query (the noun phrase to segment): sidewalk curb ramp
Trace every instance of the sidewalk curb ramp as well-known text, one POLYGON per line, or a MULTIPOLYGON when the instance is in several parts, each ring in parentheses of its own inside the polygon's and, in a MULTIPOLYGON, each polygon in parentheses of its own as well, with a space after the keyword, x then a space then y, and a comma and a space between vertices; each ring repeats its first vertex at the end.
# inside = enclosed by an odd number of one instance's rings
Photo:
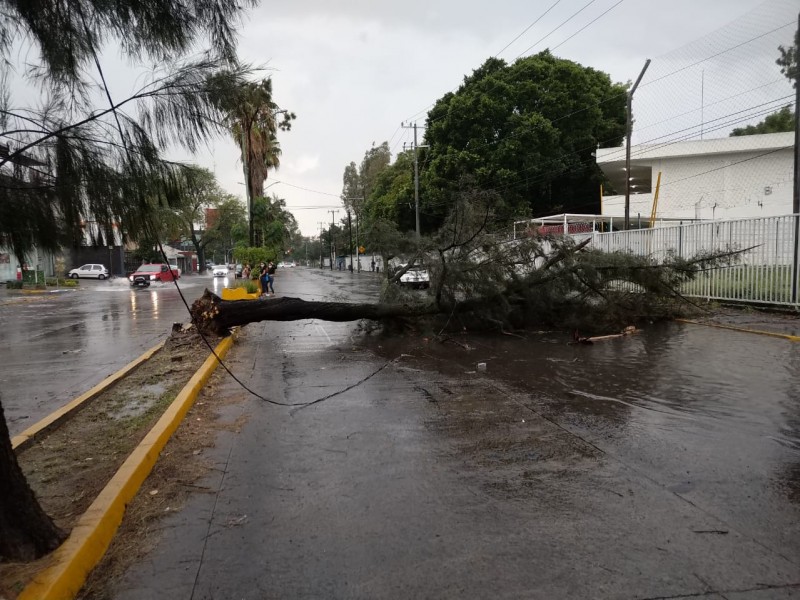
POLYGON ((109 376, 86 392, 25 430, 16 436, 12 437, 12 448, 16 451, 24 449, 31 445, 39 435, 48 431, 75 415, 86 404, 118 382, 148 360, 165 345, 163 341, 147 351, 139 357, 115 373, 109 376))
MULTIPOLYGON (((133 451, 95 500, 77 522, 66 541, 52 554, 53 564, 35 576, 33 580, 18 596, 16 600, 72 600, 81 589, 87 576, 104 554, 122 521, 127 504, 132 500, 152 469, 168 440, 178 427, 218 364, 214 355, 210 354, 203 364, 184 387, 153 428, 133 451)), ((220 341, 215 350, 220 359, 225 357, 235 341, 232 335, 220 341)))

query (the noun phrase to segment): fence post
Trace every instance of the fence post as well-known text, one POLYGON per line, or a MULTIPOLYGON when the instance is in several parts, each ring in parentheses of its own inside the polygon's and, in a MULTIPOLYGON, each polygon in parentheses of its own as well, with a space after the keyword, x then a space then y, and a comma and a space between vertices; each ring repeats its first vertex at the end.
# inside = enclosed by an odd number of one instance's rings
POLYGON ((794 215, 794 230, 793 251, 792 274, 792 279, 791 302, 796 305, 798 304, 798 287, 800 283, 798 280, 800 273, 800 263, 799 259, 800 251, 800 213, 794 215))

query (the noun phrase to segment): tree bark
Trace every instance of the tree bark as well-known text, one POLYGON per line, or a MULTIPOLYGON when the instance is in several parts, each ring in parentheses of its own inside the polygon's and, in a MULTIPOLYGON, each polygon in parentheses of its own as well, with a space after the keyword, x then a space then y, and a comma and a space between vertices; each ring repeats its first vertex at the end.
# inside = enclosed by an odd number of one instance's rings
POLYGON ((227 336, 231 327, 268 320, 275 321, 288 321, 306 319, 317 319, 342 322, 364 319, 377 320, 411 318, 434 314, 440 312, 434 305, 430 304, 416 306, 380 304, 357 304, 353 303, 305 301, 301 299, 288 297, 272 298, 250 301, 225 301, 206 289, 203 296, 194 302, 191 309, 193 321, 198 330, 227 336))
POLYGON ((57 548, 67 535, 57 527, 41 507, 19 466, 16 455, 13 450, 1 402, 0 405, 0 561, 26 561, 38 558, 57 548))

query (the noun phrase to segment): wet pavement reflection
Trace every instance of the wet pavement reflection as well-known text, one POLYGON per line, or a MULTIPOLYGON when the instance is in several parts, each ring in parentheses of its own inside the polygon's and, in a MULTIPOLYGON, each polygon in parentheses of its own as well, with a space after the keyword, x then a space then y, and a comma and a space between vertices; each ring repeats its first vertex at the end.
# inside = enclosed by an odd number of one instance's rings
MULTIPOLYGON (((443 344, 429 342, 411 349, 403 340, 380 340, 381 351, 386 357, 406 350, 417 357, 417 364, 461 380, 494 381, 516 390, 521 416, 528 410, 553 422, 652 479, 668 490, 695 504, 796 560, 800 555, 800 385, 800 344, 768 337, 685 324, 670 323, 650 326, 632 336, 585 345, 569 345, 566 333, 542 332, 524 340, 505 336, 463 336, 443 344), (486 371, 477 370, 478 363, 486 363, 486 371)), ((506 402, 506 386, 486 401, 506 402)))
MULTIPOLYGON (((165 338, 174 322, 188 322, 188 311, 172 283, 155 283, 145 289, 132 289, 126 280, 115 279, 108 281, 81 281, 79 289, 56 294, 4 297, 0 312, 0 326, 4 342, 0 347, 2 401, 11 434, 15 435, 93 386, 165 338)), ((189 304, 202 293, 206 286, 219 285, 209 277, 185 277, 178 282, 189 304)))
MULTIPOLYGON (((230 378, 213 390, 216 397, 237 399, 222 410, 223 426, 205 457, 214 465, 185 506, 163 520, 157 549, 130 569, 116 589, 116 599, 136 600, 163 596, 205 598, 630 598, 789 598, 799 589, 800 511, 797 492, 800 346, 783 340, 680 324, 651 325, 636 335, 587 346, 568 346, 569 335, 556 332, 532 334, 527 337, 462 335, 442 344, 416 331, 405 336, 366 335, 357 325, 310 320, 250 324, 227 361, 247 385, 275 403, 315 402, 306 408, 278 406, 245 394, 230 378)), ((277 275, 277 294, 312 299, 373 300, 377 295, 380 279, 300 269, 277 275)))

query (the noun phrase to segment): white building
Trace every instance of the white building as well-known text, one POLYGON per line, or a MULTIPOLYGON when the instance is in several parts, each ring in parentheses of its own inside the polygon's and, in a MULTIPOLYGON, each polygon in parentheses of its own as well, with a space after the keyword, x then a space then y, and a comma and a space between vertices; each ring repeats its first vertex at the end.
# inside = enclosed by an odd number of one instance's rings
MULTIPOLYGON (((630 216, 632 223, 650 221, 659 171, 661 175, 656 218, 683 219, 730 219, 784 215, 792 213, 793 162, 794 132, 787 132, 682 142, 666 142, 662 144, 631 146, 631 175, 630 216)), ((602 202, 602 215, 624 218, 625 190, 625 147, 597 149, 596 161, 610 181, 616 195, 604 195, 602 202)))

